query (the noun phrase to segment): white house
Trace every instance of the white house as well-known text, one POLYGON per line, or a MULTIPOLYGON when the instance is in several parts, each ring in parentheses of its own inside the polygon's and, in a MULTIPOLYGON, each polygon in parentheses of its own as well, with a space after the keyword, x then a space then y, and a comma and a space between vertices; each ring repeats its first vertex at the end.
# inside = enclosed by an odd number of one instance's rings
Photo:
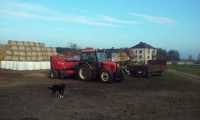
POLYGON ((146 43, 142 42, 140 42, 140 43, 134 46, 129 49, 129 54, 130 56, 132 61, 136 63, 142 63, 147 64, 148 60, 155 60, 157 55, 157 49, 146 43))

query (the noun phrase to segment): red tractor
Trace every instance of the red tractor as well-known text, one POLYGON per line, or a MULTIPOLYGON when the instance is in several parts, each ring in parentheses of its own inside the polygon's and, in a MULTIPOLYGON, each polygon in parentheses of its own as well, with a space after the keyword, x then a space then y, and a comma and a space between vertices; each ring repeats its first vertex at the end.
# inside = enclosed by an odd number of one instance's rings
POLYGON ((80 60, 73 60, 65 59, 65 57, 63 56, 52 56, 51 59, 51 68, 50 77, 55 78, 63 78, 66 76, 77 76, 82 80, 94 80, 99 79, 103 82, 106 82, 119 81, 123 80, 123 75, 122 71, 119 66, 119 65, 111 61, 107 60, 106 55, 104 51, 101 51, 90 48, 86 49, 83 49, 81 52, 80 56, 80 60))

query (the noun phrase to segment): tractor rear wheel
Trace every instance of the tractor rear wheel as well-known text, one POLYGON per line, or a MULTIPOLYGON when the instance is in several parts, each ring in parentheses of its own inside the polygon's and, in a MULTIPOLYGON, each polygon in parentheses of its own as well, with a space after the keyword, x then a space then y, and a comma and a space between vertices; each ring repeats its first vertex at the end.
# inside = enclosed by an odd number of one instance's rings
POLYGON ((92 71, 89 67, 88 65, 81 65, 79 71, 79 73, 78 74, 80 79, 83 80, 91 80, 92 78, 92 71))
POLYGON ((100 80, 105 83, 109 83, 112 82, 112 75, 107 71, 104 71, 100 72, 100 80))

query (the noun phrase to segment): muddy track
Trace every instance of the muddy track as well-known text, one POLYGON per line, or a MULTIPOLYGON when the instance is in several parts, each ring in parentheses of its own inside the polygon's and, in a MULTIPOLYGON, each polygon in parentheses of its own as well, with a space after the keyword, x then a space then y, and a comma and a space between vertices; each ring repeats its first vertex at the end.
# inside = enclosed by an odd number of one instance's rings
POLYGON ((23 72, 1 71, 0 82, 0 120, 132 120, 130 119, 137 120, 200 120, 200 90, 199 83, 192 82, 184 77, 179 77, 173 78, 169 77, 176 73, 167 72, 161 77, 152 77, 148 79, 144 78, 137 78, 126 76, 126 80, 121 83, 105 84, 95 81, 91 81, 87 82, 83 81, 70 79, 62 80, 52 80, 47 78, 45 72, 23 72), (67 85, 64 99, 58 99, 50 94, 48 87, 49 85, 62 82, 67 85))

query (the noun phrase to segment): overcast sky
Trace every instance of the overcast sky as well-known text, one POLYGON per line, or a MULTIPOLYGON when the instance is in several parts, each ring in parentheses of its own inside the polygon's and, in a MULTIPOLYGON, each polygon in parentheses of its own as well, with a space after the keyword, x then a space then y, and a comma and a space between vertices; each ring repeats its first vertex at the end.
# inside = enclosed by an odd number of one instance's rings
POLYGON ((8 39, 17 40, 24 40, 44 42, 48 46, 56 46, 65 47, 71 42, 76 43, 82 47, 108 48, 113 47, 117 48, 120 47, 131 47, 141 41, 147 42, 153 46, 168 49, 176 49, 180 51, 181 55, 185 57, 192 53, 194 59, 200 51, 200 6, 200 0, 0 0, 0 39, 1 43, 5 43, 8 39))

